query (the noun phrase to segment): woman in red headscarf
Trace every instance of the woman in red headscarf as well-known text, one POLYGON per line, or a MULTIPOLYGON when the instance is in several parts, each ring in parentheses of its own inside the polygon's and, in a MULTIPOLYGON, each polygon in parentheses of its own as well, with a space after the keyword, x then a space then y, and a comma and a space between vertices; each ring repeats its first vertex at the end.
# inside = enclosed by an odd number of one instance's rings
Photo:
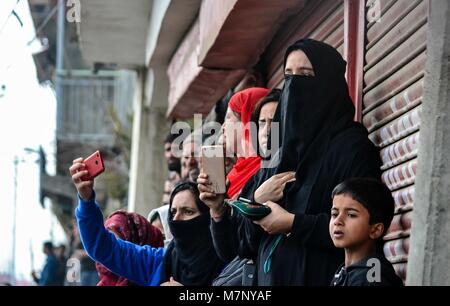
MULTIPOLYGON (((127 212, 124 210, 118 210, 111 214, 104 223, 105 227, 117 237, 123 240, 128 241, 141 246, 145 245, 149 245, 156 248, 165 246, 162 234, 160 230, 154 226, 151 225, 145 217, 133 212, 127 212)), ((96 265, 97 270, 100 276, 100 280, 97 286, 125 286, 136 285, 124 277, 122 277, 117 275, 110 271, 104 266, 97 262, 96 265)))
MULTIPOLYGON (((236 153, 238 158, 235 165, 227 176, 229 183, 227 194, 228 198, 233 198, 237 195, 248 180, 260 169, 261 159, 256 153, 256 151, 252 146, 251 133, 250 135, 249 123, 256 104, 269 93, 269 89, 263 88, 256 87, 243 90, 233 95, 229 103, 227 113, 225 119, 224 130, 226 146, 228 153, 236 153), (239 138, 234 137, 234 129, 230 128, 233 124, 240 123, 242 128, 242 132, 239 138), (230 152, 231 147, 234 152, 230 152)), ((253 135, 255 138, 257 135, 253 135)))

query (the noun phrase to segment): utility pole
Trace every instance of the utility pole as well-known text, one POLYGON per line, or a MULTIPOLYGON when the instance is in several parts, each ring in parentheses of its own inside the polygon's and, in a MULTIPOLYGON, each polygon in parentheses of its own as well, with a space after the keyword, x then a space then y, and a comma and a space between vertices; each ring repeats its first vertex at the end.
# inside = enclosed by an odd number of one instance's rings
POLYGON ((19 160, 18 156, 14 156, 14 185, 13 206, 13 222, 12 243, 12 249, 11 274, 11 282, 14 286, 15 285, 16 281, 16 226, 17 204, 17 186, 18 166, 19 160))
MULTIPOLYGON (((13 163, 14 165, 14 182, 13 205, 13 217, 12 240, 12 257, 10 270, 11 280, 11 284, 16 285, 16 240, 17 234, 16 236, 17 220, 17 201, 18 179, 18 166, 20 162, 24 162, 26 161, 15 154, 13 163)), ((28 153, 35 153, 40 154, 40 151, 35 150, 28 148, 23 149, 28 153)))

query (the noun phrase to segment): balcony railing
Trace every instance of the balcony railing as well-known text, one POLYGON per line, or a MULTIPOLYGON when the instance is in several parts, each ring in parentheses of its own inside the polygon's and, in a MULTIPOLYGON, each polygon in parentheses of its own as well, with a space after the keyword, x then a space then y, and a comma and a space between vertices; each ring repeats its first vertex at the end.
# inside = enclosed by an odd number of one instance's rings
POLYGON ((129 116, 132 112, 132 106, 136 77, 135 73, 130 71, 119 71, 103 73, 95 75, 88 71, 73 71, 69 74, 60 74, 58 80, 61 87, 61 101, 58 102, 57 135, 57 139, 62 142, 93 143, 108 146, 113 145, 115 137, 112 117, 111 112, 116 114, 118 120, 124 129, 128 129, 130 124, 129 116))

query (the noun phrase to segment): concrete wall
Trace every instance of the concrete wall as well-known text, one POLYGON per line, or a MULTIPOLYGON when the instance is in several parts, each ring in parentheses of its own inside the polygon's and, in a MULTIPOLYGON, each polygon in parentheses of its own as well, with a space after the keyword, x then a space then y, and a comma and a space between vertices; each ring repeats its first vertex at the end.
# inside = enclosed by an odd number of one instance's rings
POLYGON ((450 158, 450 100, 450 76, 450 0, 431 0, 429 10, 426 74, 424 88, 422 119, 415 192, 414 211, 412 224, 406 285, 450 285, 450 158))

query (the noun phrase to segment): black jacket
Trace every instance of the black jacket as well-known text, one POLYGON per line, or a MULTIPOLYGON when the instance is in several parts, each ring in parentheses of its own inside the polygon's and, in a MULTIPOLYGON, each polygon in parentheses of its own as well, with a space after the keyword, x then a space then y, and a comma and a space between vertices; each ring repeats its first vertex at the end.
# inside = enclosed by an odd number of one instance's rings
POLYGON ((395 273, 391 263, 383 256, 375 255, 366 258, 357 263, 354 264, 347 267, 344 264, 339 267, 331 283, 331 286, 403 286, 403 283, 399 276, 395 273))

